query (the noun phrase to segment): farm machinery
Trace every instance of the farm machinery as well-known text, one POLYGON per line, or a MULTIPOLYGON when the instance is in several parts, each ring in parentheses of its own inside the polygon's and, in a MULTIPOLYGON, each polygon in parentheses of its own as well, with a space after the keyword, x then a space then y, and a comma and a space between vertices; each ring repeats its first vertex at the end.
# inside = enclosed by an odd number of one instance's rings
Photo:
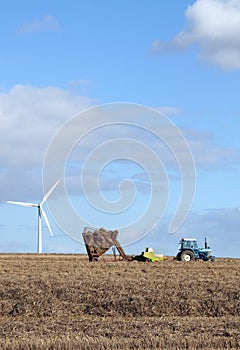
MULTIPOLYGON (((95 228, 85 227, 82 233, 85 245, 88 255, 89 261, 98 261, 101 256, 111 248, 113 249, 114 255, 116 260, 115 250, 118 250, 121 260, 129 261, 150 262, 159 262, 167 259, 161 254, 155 254, 152 248, 146 248, 145 252, 143 252, 139 255, 129 256, 131 255, 126 255, 118 240, 118 230, 107 230, 102 227, 98 229, 95 228)), ((179 261, 187 262, 196 260, 211 261, 215 261, 215 256, 211 255, 211 250, 207 243, 206 238, 204 248, 199 248, 196 239, 188 238, 182 238, 180 242, 180 248, 175 259, 179 261)))
POLYGON ((142 262, 159 262, 165 260, 165 257, 161 254, 155 254, 153 250, 153 248, 146 248, 145 252, 141 252, 143 253, 140 255, 133 256, 133 260, 139 261, 142 262))
POLYGON ((101 256, 111 248, 115 251, 115 247, 119 253, 122 260, 129 261, 133 261, 133 260, 141 262, 157 262, 165 260, 162 254, 156 255, 152 248, 146 248, 145 252, 142 252, 141 255, 132 256, 126 255, 123 249, 117 239, 118 234, 118 230, 109 231, 104 228, 97 229, 86 227, 83 231, 83 237, 85 245, 88 255, 90 261, 98 261, 101 256))
POLYGON ((180 248, 176 258, 179 261, 183 261, 187 262, 195 260, 211 261, 215 261, 215 257, 211 255, 211 250, 207 243, 206 237, 205 240, 204 248, 199 248, 196 239, 186 238, 182 238, 180 242, 179 241, 180 247, 180 248))
POLYGON ((83 237, 87 252, 88 253, 89 261, 98 261, 99 257, 101 256, 108 250, 112 247, 117 249, 122 259, 127 261, 131 261, 133 257, 126 255, 123 249, 117 239, 118 234, 118 230, 111 231, 104 228, 97 229, 86 227, 83 231, 83 237))

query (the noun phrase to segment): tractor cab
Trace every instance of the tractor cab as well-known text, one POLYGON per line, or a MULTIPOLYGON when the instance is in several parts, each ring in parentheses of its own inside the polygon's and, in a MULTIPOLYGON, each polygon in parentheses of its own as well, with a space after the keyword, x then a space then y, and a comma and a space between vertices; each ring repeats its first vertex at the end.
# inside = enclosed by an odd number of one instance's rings
POLYGON ((192 239, 188 238, 186 239, 182 238, 180 242, 181 248, 179 249, 183 250, 186 249, 190 249, 194 251, 194 250, 198 251, 197 239, 196 241, 196 239, 192 239))

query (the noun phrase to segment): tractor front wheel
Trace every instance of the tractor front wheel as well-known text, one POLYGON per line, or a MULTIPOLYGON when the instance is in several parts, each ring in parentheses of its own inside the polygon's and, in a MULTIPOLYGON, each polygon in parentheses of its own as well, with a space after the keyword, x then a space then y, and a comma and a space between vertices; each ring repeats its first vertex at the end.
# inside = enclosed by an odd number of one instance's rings
POLYGON ((208 261, 214 262, 215 261, 215 257, 210 256, 209 258, 208 256, 208 261))
POLYGON ((180 255, 180 260, 186 262, 192 261, 195 260, 194 254, 193 252, 189 250, 187 250, 183 251, 180 255))

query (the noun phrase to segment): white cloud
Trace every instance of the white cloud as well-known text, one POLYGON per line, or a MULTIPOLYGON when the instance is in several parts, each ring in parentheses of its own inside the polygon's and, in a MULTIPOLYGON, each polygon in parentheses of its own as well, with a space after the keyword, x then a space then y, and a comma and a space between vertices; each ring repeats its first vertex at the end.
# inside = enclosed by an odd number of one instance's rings
POLYGON ((47 147, 57 130, 64 122, 77 113, 93 104, 92 100, 55 87, 38 88, 31 86, 17 85, 11 89, 8 93, 0 93, 0 135, 1 139, 0 158, 0 179, 2 196, 6 198, 12 190, 17 196, 18 193, 24 196, 27 188, 29 193, 36 193, 36 187, 40 190, 42 164, 47 147))
POLYGON ((160 52, 184 49, 195 43, 199 45, 199 58, 226 70, 240 70, 240 38, 239 34, 240 28, 240 0, 198 0, 189 6, 185 12, 186 19, 187 21, 186 28, 178 34, 171 40, 165 43, 157 40, 152 44, 152 48, 153 52, 160 52))
POLYGON ((239 150, 235 149, 228 148, 217 144, 213 134, 209 132, 203 131, 198 131, 191 129, 184 129, 184 134, 188 141, 196 163, 197 167, 206 170, 216 170, 214 169, 223 170, 233 170, 238 166, 240 158, 240 154, 239 150))
POLYGON ((60 28, 58 21, 52 16, 50 15, 45 15, 40 19, 30 23, 27 23, 18 28, 17 33, 19 34, 23 34, 35 32, 40 32, 45 31, 43 32, 58 31, 60 28))

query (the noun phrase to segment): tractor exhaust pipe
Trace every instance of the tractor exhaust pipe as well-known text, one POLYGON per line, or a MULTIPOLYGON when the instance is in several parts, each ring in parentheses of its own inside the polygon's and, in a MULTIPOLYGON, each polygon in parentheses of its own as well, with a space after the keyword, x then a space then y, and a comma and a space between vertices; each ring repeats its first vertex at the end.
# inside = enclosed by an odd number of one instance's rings
POLYGON ((208 248, 207 239, 205 237, 205 249, 207 249, 208 248))

